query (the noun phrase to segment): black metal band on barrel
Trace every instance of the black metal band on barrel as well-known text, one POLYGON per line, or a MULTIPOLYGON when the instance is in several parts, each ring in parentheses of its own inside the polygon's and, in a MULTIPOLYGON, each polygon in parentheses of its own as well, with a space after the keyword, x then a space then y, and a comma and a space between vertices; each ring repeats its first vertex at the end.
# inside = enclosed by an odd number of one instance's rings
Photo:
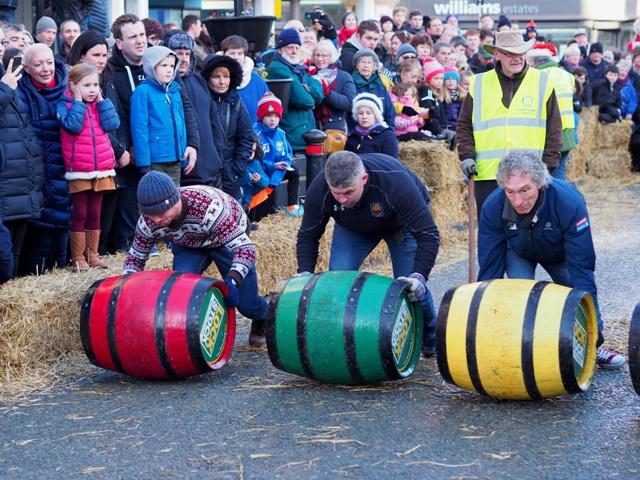
POLYGON ((363 286, 370 275, 369 273, 360 273, 355 279, 351 287, 350 292, 345 307, 343 331, 344 333, 344 339, 345 357, 347 362, 347 366, 351 377, 355 383, 360 384, 366 383, 360 371, 357 360, 355 337, 355 330, 357 314, 357 306, 363 286))
POLYGON ((166 345, 166 312, 168 300, 176 282, 182 274, 181 272, 173 272, 164 282, 160 290, 156 303, 154 319, 154 336, 156 349, 156 353, 161 364, 167 375, 171 378, 178 378, 168 357, 166 345))
POLYGON ((393 355, 392 336, 394 326, 396 318, 396 307, 399 303, 399 299, 406 286, 405 282, 395 281, 388 288, 383 301, 380 315, 379 328, 379 347, 383 368, 388 379, 392 380, 402 378, 396 366, 393 355))
POLYGON ((629 368, 632 383, 636 393, 640 395, 640 303, 636 305, 636 306, 633 312, 630 325, 628 344, 629 368))
POLYGON ((299 303, 296 325, 297 347, 298 345, 299 356, 302 367, 306 375, 312 378, 316 378, 313 373, 308 355, 306 340, 306 331, 307 313, 311 295, 314 288, 320 277, 319 273, 311 276, 302 291, 299 303))
POLYGON ((92 284, 84 296, 82 303, 80 315, 80 333, 81 341, 85 354, 92 364, 99 366, 96 362, 96 358, 91 344, 90 329, 90 316, 93 299, 98 288, 105 279, 101 279, 92 284))
POLYGON ((204 278, 197 281, 191 293, 187 308, 186 317, 187 340, 188 344, 189 354, 191 361, 198 371, 203 373, 212 370, 204 359, 200 345, 200 327, 201 313, 204 299, 206 294, 212 287, 214 280, 208 278, 204 278))
POLYGON ((585 293, 579 290, 572 289, 566 298, 561 317, 560 330, 559 347, 558 345, 560 371, 562 382, 567 393, 578 393, 582 391, 577 381, 573 363, 573 349, 574 327, 576 320, 576 314, 579 306, 585 293))
POLYGON ((116 337, 116 323, 117 305, 121 289, 129 276, 128 274, 122 276, 112 290, 109 302, 107 318, 107 337, 111 358, 117 371, 124 372, 120 358, 118 353, 116 337))
POLYGON ((281 362, 277 348, 276 335, 276 315, 278 304, 280 297, 280 293, 275 293, 270 296, 268 304, 265 322, 265 336, 268 354, 273 365, 280 370, 284 370, 283 366, 281 362))
POLYGON ((523 379, 529 398, 537 400, 542 398, 538 388, 535 376, 534 359, 534 336, 536 315, 541 296, 543 291, 550 283, 539 281, 533 286, 528 297, 523 320, 522 335, 521 358, 523 379))
POLYGON ((447 291, 443 297, 438 312, 436 330, 436 358, 439 371, 444 380, 449 383, 454 384, 454 382, 450 372, 447 356, 446 343, 447 322, 451 303, 456 290, 456 288, 452 288, 447 291))
POLYGON ((474 292, 469 309, 466 332, 466 349, 468 364, 469 376, 476 391, 486 395, 486 392, 482 384, 479 373, 476 352, 476 338, 478 314, 483 295, 490 282, 482 282, 474 292))

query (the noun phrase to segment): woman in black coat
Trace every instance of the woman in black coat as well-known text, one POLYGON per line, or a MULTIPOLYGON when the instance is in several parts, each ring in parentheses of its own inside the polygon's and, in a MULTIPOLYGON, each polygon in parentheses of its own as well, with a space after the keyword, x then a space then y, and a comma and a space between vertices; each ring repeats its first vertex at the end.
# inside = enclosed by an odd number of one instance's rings
POLYGON ((251 160, 253 141, 253 127, 247 111, 237 92, 237 88, 242 80, 242 68, 236 60, 228 56, 211 54, 205 60, 200 74, 207 83, 213 101, 212 122, 215 143, 222 153, 223 166, 222 190, 237 199, 241 200, 241 189, 240 185, 247 167, 251 160))

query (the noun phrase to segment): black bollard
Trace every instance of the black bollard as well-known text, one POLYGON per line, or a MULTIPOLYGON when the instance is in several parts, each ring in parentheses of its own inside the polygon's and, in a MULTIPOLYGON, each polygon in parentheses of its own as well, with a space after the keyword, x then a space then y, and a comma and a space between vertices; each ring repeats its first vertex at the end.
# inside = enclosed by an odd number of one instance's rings
POLYGON ((306 172, 306 187, 308 189, 314 177, 323 169, 325 160, 324 149, 324 142, 326 138, 326 134, 320 130, 316 129, 312 129, 302 135, 306 143, 306 147, 305 154, 307 159, 306 172))

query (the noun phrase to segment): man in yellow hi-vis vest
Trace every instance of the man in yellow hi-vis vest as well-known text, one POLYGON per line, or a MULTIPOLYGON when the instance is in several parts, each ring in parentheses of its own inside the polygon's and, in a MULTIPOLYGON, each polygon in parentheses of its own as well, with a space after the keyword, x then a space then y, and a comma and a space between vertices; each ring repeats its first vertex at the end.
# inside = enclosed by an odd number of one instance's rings
POLYGON ((552 53, 549 49, 542 47, 535 47, 527 53, 527 60, 530 66, 549 74, 554 88, 560 111, 562 125, 563 143, 558 167, 552 171, 552 177, 565 181, 569 154, 571 150, 576 149, 575 123, 573 105, 573 91, 575 83, 575 79, 572 74, 560 67, 558 63, 554 61, 552 53))
POLYGON ((462 172, 469 178, 475 176, 475 196, 478 213, 487 196, 497 187, 496 173, 499 162, 513 149, 535 150, 550 170, 558 166, 562 142, 562 123, 557 99, 549 75, 527 66, 525 56, 527 51, 531 49, 535 40, 524 41, 521 32, 515 31, 496 32, 495 45, 484 45, 485 49, 494 55, 496 62, 496 69, 472 77, 469 93, 465 99, 459 116, 457 129, 458 149, 462 172))

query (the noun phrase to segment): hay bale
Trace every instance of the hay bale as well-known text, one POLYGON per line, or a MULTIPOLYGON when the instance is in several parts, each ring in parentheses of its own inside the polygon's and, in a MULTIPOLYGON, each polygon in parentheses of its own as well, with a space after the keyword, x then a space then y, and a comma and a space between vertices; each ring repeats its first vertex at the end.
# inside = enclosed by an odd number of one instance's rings
POLYGON ((571 152, 570 159, 567 170, 567 177, 572 180, 583 178, 587 175, 587 163, 589 158, 596 149, 596 131, 598 124, 598 107, 591 107, 589 108, 584 108, 580 115, 578 127, 578 134, 579 142, 576 149, 571 152))
POLYGON ((467 218, 466 207, 466 188, 463 183, 459 165, 459 160, 455 152, 450 151, 445 142, 433 142, 412 141, 400 143, 399 160, 413 170, 429 190, 431 198, 431 208, 434 219, 439 228, 442 244, 450 244, 460 239, 464 233, 459 227, 465 223, 467 218))
POLYGON ((631 156, 627 148, 618 148, 616 149, 601 149, 592 153, 587 163, 587 171, 588 175, 598 178, 622 178, 631 176, 631 156))
MULTIPOLYGON (((259 223, 259 228, 250 235, 256 246, 258 254, 256 264, 260 292, 264 294, 276 291, 280 281, 295 275, 297 271, 296 250, 297 233, 302 220, 298 218, 286 217, 283 212, 263 218, 259 223)), ((327 271, 329 266, 330 247, 334 223, 332 219, 327 225, 325 232, 320 241, 316 272, 327 271)), ((385 243, 381 242, 369 255, 363 267, 365 269, 388 259, 388 250, 385 243)), ((217 271, 214 265, 213 270, 209 269, 206 274, 214 275, 217 271)))
POLYGON ((603 149, 624 149, 628 150, 633 123, 629 120, 624 120, 620 122, 607 124, 602 124, 596 121, 595 136, 595 142, 596 148, 594 152, 603 149))

